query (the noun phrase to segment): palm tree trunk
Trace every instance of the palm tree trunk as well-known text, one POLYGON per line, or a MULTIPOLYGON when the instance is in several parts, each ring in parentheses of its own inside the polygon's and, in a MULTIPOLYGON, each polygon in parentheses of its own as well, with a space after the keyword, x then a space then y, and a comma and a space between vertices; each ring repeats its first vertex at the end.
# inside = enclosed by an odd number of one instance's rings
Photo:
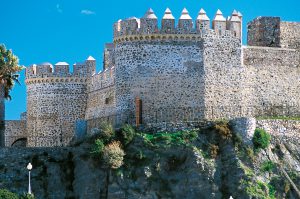
POLYGON ((0 147, 5 147, 5 106, 4 89, 4 85, 2 84, 0 84, 0 147))

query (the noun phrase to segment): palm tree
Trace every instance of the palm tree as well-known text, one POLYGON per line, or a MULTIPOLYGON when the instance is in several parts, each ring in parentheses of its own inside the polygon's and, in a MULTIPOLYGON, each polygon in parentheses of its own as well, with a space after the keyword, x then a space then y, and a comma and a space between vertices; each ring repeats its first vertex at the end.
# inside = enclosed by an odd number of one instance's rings
POLYGON ((4 99, 12 100, 11 99, 10 93, 15 83, 21 84, 20 83, 18 79, 19 77, 18 71, 19 73, 24 67, 19 65, 19 62, 18 57, 13 54, 11 50, 7 50, 5 46, 2 44, 0 44, 0 146, 4 146, 5 145, 4 141, 5 119, 5 106, 4 99))

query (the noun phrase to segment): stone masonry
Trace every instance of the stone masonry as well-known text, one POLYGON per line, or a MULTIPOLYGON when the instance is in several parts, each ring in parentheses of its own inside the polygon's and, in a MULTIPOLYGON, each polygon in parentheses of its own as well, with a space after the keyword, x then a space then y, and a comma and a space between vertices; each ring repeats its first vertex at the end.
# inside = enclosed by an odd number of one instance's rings
MULTIPOLYGON (((153 10, 149 9, 142 18, 134 17, 118 21, 114 24, 113 43, 105 44, 103 67, 103 72, 96 73, 96 60, 90 56, 85 62, 74 64, 72 74, 69 70, 69 64, 61 61, 54 66, 49 63, 29 66, 26 70, 27 98, 27 114, 22 117, 26 119, 25 129, 7 131, 6 135, 12 134, 21 135, 27 139, 27 146, 66 146, 75 135, 75 127, 77 123, 85 121, 88 131, 97 126, 104 120, 113 122, 116 127, 124 123, 135 123, 137 112, 139 123, 148 124, 220 119, 225 118, 252 117, 261 116, 300 116, 300 92, 300 23, 294 22, 284 22, 278 17, 258 17, 248 24, 248 46, 241 46, 242 34, 242 15, 235 10, 227 19, 219 9, 211 22, 204 9, 200 10, 197 18, 194 22, 186 9, 183 10, 176 26, 174 17, 170 9, 166 10, 159 27, 158 19, 153 10), (135 99, 139 99, 139 108, 136 112, 135 99)), ((16 140, 12 140, 5 145, 10 146, 16 140)))

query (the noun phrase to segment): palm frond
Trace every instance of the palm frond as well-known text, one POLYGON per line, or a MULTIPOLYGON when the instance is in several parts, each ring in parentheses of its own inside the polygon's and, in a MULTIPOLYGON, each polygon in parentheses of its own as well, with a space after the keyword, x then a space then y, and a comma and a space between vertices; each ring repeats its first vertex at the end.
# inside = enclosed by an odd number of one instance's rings
POLYGON ((16 83, 20 85, 19 76, 18 72, 19 72, 24 69, 24 67, 19 65, 19 61, 17 56, 15 56, 11 50, 7 50, 5 46, 6 45, 0 44, 0 81, 1 83, 4 87, 4 95, 6 99, 11 100, 10 92, 14 85, 16 83))

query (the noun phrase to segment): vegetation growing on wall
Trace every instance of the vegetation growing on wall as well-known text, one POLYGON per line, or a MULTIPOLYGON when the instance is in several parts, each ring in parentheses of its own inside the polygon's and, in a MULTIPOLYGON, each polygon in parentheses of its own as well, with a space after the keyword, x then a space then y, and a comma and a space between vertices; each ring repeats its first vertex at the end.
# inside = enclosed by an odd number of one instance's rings
POLYGON ((269 146, 271 138, 270 134, 268 133, 263 129, 256 129, 254 133, 253 139, 252 139, 254 147, 256 150, 265 149, 269 146))

